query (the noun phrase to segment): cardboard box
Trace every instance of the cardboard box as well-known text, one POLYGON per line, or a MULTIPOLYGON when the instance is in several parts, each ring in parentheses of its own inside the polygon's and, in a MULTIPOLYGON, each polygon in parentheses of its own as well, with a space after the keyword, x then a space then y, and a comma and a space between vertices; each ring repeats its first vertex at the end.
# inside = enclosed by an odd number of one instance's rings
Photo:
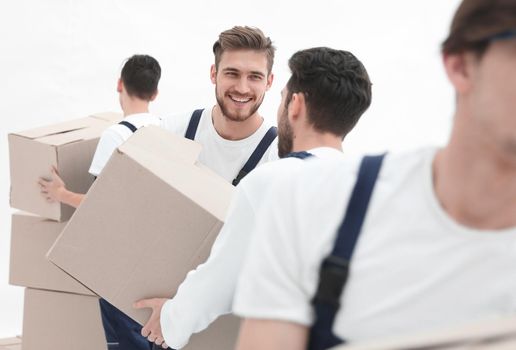
POLYGON ((150 126, 139 130, 115 152, 88 193, 85 199, 48 254, 49 259, 97 294, 142 324, 150 317, 150 310, 136 310, 132 308, 133 302, 143 298, 173 296, 188 272, 207 259, 212 244, 221 227, 234 190, 232 185, 206 168, 195 163, 201 148, 199 144, 155 127, 150 126))
POLYGON ((61 223, 29 214, 25 213, 17 213, 12 215, 11 234, 10 268, 9 283, 15 285, 43 289, 90 295, 95 294, 46 259, 46 255, 48 251, 60 234, 66 223, 61 223))
POLYGON ((11 337, 13 338, 8 338, 0 339, 0 350, 21 350, 22 343, 21 337, 11 337))
POLYGON ((122 118, 121 114, 111 113, 100 113, 92 116, 16 133, 9 134, 10 173, 11 183, 10 204, 14 208, 37 214, 43 217, 61 221, 69 220, 75 209, 66 205, 58 203, 48 203, 40 193, 40 189, 37 182, 40 177, 51 179, 50 167, 54 165, 70 190, 79 193, 86 193, 95 178, 88 172, 101 133, 108 127, 122 118))
POLYGON ((410 335, 395 337, 390 339, 359 342, 344 346, 335 347, 334 350, 426 350, 437 349, 442 350, 464 350, 468 349, 475 350, 511 350, 516 349, 516 316, 510 316, 501 318, 492 318, 468 324, 460 325, 453 327, 410 335))
POLYGON ((224 350, 235 349, 237 339, 240 326, 240 318, 232 315, 225 315, 220 317, 205 330, 192 336, 186 346, 181 349, 183 350, 224 350))
POLYGON ((23 324, 23 350, 96 350, 107 349, 106 341, 102 324, 99 305, 97 297, 26 288, 25 293, 23 324))

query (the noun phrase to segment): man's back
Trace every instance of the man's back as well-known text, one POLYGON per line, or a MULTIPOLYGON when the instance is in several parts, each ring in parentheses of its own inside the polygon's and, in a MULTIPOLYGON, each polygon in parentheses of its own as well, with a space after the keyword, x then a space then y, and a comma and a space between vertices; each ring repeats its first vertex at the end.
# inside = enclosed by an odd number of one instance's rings
MULTIPOLYGON (((399 156, 387 156, 371 200, 364 225, 351 262, 350 275, 341 298, 341 307, 334 326, 334 332, 343 339, 356 340, 395 335, 401 333, 447 326, 497 314, 509 313, 516 309, 516 301, 511 292, 516 286, 512 267, 516 262, 515 229, 500 231, 478 231, 459 225, 446 214, 437 201, 432 186, 432 162, 435 150, 424 150, 399 156)), ((310 301, 315 293, 322 259, 328 255, 333 247, 337 228, 342 220, 356 176, 356 164, 344 161, 336 165, 314 162, 288 180, 275 184, 262 216, 271 219, 271 223, 261 223, 240 281, 235 303, 235 312, 249 317, 273 319, 279 316, 284 320, 309 326, 313 321, 310 301), (271 213, 283 212, 278 221, 271 213)))

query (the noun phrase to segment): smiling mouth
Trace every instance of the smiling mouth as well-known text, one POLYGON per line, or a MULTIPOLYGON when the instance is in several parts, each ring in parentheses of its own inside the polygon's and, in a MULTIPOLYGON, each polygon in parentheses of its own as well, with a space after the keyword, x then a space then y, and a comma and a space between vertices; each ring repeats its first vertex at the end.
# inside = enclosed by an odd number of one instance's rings
POLYGON ((244 104, 249 102, 253 99, 250 97, 238 97, 230 95, 229 94, 229 98, 233 101, 240 104, 244 104))

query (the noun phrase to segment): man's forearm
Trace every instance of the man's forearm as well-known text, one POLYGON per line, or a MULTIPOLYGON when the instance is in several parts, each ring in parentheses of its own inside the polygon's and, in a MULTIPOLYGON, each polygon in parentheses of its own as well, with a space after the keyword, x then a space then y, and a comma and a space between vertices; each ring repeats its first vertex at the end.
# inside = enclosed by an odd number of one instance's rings
POLYGON ((85 195, 83 194, 77 193, 64 189, 59 195, 59 201, 66 204, 76 208, 79 206, 83 199, 85 195))

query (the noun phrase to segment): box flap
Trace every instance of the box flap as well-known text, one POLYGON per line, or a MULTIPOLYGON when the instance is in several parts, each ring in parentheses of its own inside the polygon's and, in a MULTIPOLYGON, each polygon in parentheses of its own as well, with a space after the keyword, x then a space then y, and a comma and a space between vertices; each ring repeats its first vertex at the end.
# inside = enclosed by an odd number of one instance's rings
POLYGON ((41 143, 56 146, 60 146, 71 143, 81 141, 95 139, 99 138, 103 131, 112 124, 102 120, 96 119, 91 118, 94 122, 86 128, 79 129, 67 132, 50 135, 37 138, 37 141, 41 143))
POLYGON ((107 111, 109 112, 101 112, 90 115, 90 117, 103 120, 109 122, 118 122, 122 120, 123 118, 123 114, 121 113, 107 111))
POLYGON ((153 126, 139 129, 126 143, 119 147, 119 152, 125 154, 144 167, 148 169, 162 180, 219 219, 223 221, 235 188, 220 176, 206 167, 195 163, 201 149, 201 145, 197 143, 153 126))
POLYGON ((47 136, 51 135, 64 134, 89 127, 92 123, 92 118, 86 117, 84 118, 76 119, 68 121, 47 126, 40 127, 20 132, 13 133, 13 134, 25 137, 31 139, 36 139, 47 136))
POLYGON ((0 346, 14 345, 22 343, 21 342, 21 338, 17 337, 13 337, 11 338, 6 338, 0 339, 0 346))
POLYGON ((188 164, 194 164, 198 158, 202 148, 202 146, 198 143, 177 135, 155 126, 147 126, 136 131, 135 134, 119 147, 120 152, 127 154, 137 161, 148 158, 153 161, 151 164, 159 165, 168 162, 182 162, 188 164))
POLYGON ((57 146, 73 142, 95 138, 99 137, 99 132, 116 122, 122 120, 122 115, 118 113, 108 112, 98 113, 88 117, 77 119, 42 127, 32 129, 11 134, 35 140, 42 143, 57 146))

